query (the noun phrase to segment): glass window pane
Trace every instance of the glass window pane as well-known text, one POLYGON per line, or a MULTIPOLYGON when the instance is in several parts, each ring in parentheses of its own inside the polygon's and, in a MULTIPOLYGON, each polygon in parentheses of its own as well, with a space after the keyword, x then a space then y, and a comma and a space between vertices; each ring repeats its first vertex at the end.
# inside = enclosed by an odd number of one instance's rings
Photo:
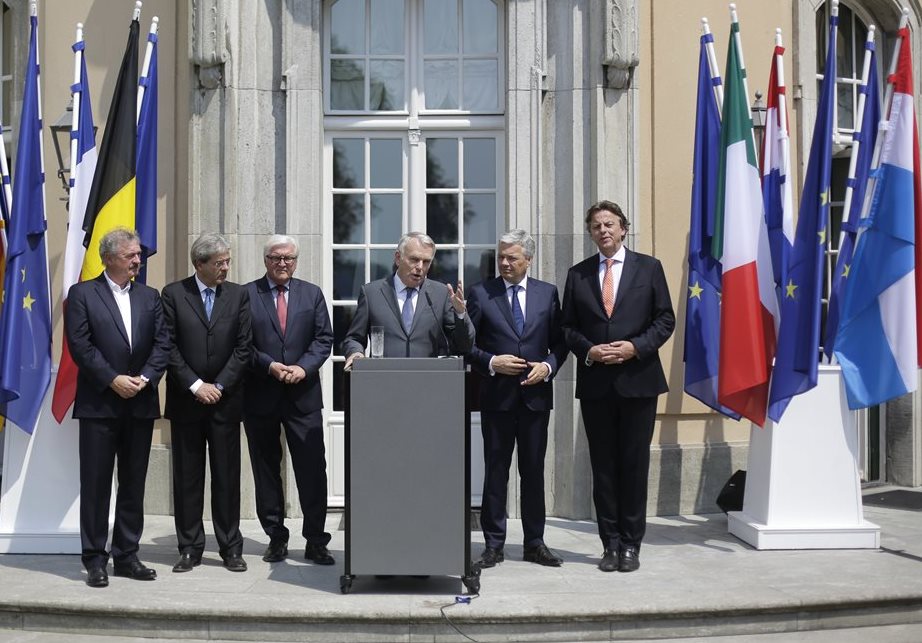
POLYGON ((460 107, 458 91, 458 65, 456 61, 442 60, 426 61, 424 65, 424 77, 425 109, 456 109, 460 107))
POLYGON ((464 263, 464 278, 463 283, 466 293, 469 287, 495 276, 496 261, 494 249, 466 249, 464 263))
POLYGON ((446 139, 430 138, 426 140, 427 158, 427 188, 457 188, 459 184, 458 179, 458 139, 446 139))
POLYGON ((401 235, 402 223, 402 194, 371 194, 371 235, 370 242, 375 244, 384 243, 391 243, 396 244, 401 235))
POLYGON ((349 139, 333 139, 333 188, 363 188, 365 184, 364 175, 364 139, 351 138, 349 139))
POLYGON ((385 111, 405 110, 404 62, 401 60, 373 60, 369 62, 370 80, 370 94, 369 109, 385 111))
POLYGON ((493 0, 463 0, 463 50, 464 54, 493 53, 497 52, 497 6, 493 0))
POLYGON ((424 10, 424 54, 449 54, 458 52, 458 21, 457 0, 426 0, 424 10))
POLYGON ((464 194, 464 242, 472 244, 490 244, 496 242, 496 197, 492 194, 464 194))
POLYGON ((390 275, 394 272, 394 259, 396 246, 396 242, 394 249, 375 249, 370 251, 370 280, 372 281, 386 277, 390 275))
POLYGON ((426 231, 437 244, 458 242, 458 198, 456 194, 427 194, 426 231))
POLYGON ((365 282, 364 277, 365 273, 364 266, 364 250, 333 250, 333 298, 341 300, 356 300, 362 286, 365 282))
POLYGON ((333 223, 334 243, 362 243, 364 239, 364 194, 334 194, 333 199, 333 223))
POLYGON ((841 77, 852 77, 854 72, 853 59, 855 43, 852 38, 852 27, 851 12, 845 4, 840 2, 839 11, 839 23, 837 33, 837 48, 836 52, 837 60, 837 75, 841 77))
POLYGON ((335 110, 364 110, 364 62, 359 60, 348 60, 334 59, 330 61, 331 67, 331 108, 335 110))
POLYGON ((341 346, 354 316, 356 306, 338 306, 333 306, 332 321, 334 336, 333 355, 343 355, 341 346))
POLYGON ((838 127, 848 129, 854 128, 854 85, 841 83, 837 85, 838 113, 838 127))
POLYGON ((403 152, 402 141, 398 139, 371 139, 370 144, 370 188, 401 188, 403 184, 403 152))
POLYGON ((399 54, 404 53, 404 44, 406 40, 404 33, 404 0, 374 0, 370 5, 370 23, 372 27, 370 35, 370 54, 399 54))
POLYGON ((428 274, 428 278, 444 283, 451 283, 454 287, 459 279, 458 272, 458 250, 438 250, 428 274))
POLYGON ((496 164, 495 139, 464 138, 464 188, 492 189, 496 187, 496 164))
POLYGON ((498 77, 498 64, 496 60, 466 60, 463 65, 464 70, 463 81, 463 99, 462 108, 468 110, 496 110, 498 103, 497 93, 498 77))
POLYGON ((331 53, 350 54, 363 54, 365 50, 365 0, 339 0, 332 6, 331 23, 331 53))

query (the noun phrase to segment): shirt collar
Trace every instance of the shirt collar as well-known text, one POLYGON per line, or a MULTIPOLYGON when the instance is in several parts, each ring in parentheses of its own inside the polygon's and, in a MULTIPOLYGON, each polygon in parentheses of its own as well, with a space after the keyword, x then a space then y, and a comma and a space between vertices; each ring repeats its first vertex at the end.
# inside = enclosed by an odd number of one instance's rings
POLYGON ((121 294, 130 291, 131 285, 130 279, 128 283, 124 288, 115 282, 108 276, 107 272, 104 271, 104 275, 107 282, 110 288, 114 293, 121 294))
MULTIPOLYGON (((393 282, 395 290, 398 295, 409 289, 410 287, 405 285, 399 277, 395 271, 393 278, 393 282)), ((415 288, 416 292, 420 292, 425 281, 422 282, 419 288, 415 288)))
POLYGON ((212 291, 216 292, 216 287, 206 286, 198 277, 196 273, 194 276, 200 295, 202 295, 206 289, 211 288, 212 291))
MULTIPOLYGON (((623 264, 625 260, 626 254, 626 249, 623 244, 616 253, 612 257, 615 261, 623 264)), ((602 264, 606 261, 607 257, 603 253, 599 252, 598 254, 599 258, 599 263, 602 264)))
POLYGON ((524 290, 527 290, 527 282, 528 278, 527 273, 518 284, 513 284, 509 282, 503 278, 503 281, 505 286, 505 290, 507 290, 511 287, 515 285, 520 287, 524 290))
MULTIPOLYGON (((277 289, 280 284, 277 284, 267 276, 265 278, 270 292, 275 291, 277 292, 277 289)), ((286 291, 290 290, 290 280, 284 284, 281 284, 282 288, 286 291)))

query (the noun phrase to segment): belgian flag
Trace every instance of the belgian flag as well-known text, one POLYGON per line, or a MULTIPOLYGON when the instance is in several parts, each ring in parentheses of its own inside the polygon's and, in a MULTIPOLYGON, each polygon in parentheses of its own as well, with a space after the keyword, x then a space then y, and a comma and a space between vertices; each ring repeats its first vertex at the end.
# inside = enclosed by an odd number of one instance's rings
POLYGON ((81 281, 96 278, 104 269, 98 250, 100 238, 116 227, 136 228, 136 168, 138 64, 139 20, 133 19, 130 26, 127 46, 121 65, 107 119, 97 165, 88 199, 83 228, 86 234, 84 244, 87 248, 81 272, 81 281))

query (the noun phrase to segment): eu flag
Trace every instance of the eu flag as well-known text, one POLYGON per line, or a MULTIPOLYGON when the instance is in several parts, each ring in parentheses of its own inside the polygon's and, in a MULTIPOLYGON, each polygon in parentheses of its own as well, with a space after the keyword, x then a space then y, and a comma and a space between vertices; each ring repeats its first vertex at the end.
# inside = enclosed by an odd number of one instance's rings
POLYGON ((823 266, 830 205, 830 185, 833 133, 835 128, 834 111, 836 96, 836 38, 838 15, 831 15, 825 67, 810 153, 800 207, 787 283, 782 285, 781 322, 778 345, 770 392, 768 416, 775 422, 779 421, 793 396, 807 391, 816 386, 818 373, 823 266))
POLYGON ((710 74, 706 45, 714 39, 710 33, 701 36, 695 130, 691 214, 688 257, 688 283, 684 349, 685 377, 684 391, 716 411, 737 419, 739 415, 720 405, 717 399, 719 356, 721 265, 710 252, 714 232, 714 210, 716 206, 718 167, 720 156, 720 118, 713 86, 721 81, 710 74))
POLYGON ((50 380, 51 362, 51 343, 50 300, 45 236, 46 226, 44 207, 44 175, 41 152, 42 147, 39 102, 39 67, 37 57, 37 17, 32 14, 30 43, 14 174, 12 207, 10 217, 8 256, 4 305, 0 314, 0 413, 30 434, 34 430, 50 380))

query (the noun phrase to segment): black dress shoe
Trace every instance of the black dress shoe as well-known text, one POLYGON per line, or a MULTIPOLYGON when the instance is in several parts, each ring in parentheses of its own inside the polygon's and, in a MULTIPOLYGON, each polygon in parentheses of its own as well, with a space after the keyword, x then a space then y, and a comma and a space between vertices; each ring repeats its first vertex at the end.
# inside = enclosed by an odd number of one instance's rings
POLYGON ((560 557, 556 556, 544 543, 533 547, 525 547, 523 560, 545 566, 558 567, 562 565, 563 561, 560 557))
POLYGON ((617 570, 619 566, 618 555, 614 550, 604 549, 601 561, 599 565, 599 569, 604 572, 613 572, 617 570))
POLYGON ((127 577, 136 580, 142 580, 146 581, 156 579, 157 574, 155 570, 147 567, 139 561, 135 560, 127 563, 119 564, 114 564, 114 575, 118 577, 127 577))
POLYGON ((484 549, 480 559, 480 568, 493 568, 495 565, 504 561, 504 554, 502 548, 494 548, 489 546, 484 549))
POLYGON ((325 545, 322 545, 307 543, 305 549, 305 559, 310 560, 319 565, 334 565, 335 561, 325 545))
POLYGON ((287 557, 288 553, 287 542, 280 540, 271 540, 262 557, 262 560, 270 563, 282 561, 287 557))
POLYGON ((228 554, 224 556, 223 555, 224 567, 230 571, 235 572, 243 572, 247 571, 247 565, 246 563, 240 554, 228 554))
POLYGON ((104 567, 100 567, 91 567, 87 569, 87 575, 86 584, 90 587, 98 588, 107 587, 109 583, 108 579, 108 575, 104 567))
POLYGON ((622 548, 619 556, 618 571, 623 572, 631 572, 636 570, 640 567, 639 558, 639 549, 635 546, 626 546, 622 548))
POLYGON ((186 572, 190 571, 195 567, 201 565, 201 558, 190 553, 183 553, 173 567, 172 571, 176 573, 186 572))

